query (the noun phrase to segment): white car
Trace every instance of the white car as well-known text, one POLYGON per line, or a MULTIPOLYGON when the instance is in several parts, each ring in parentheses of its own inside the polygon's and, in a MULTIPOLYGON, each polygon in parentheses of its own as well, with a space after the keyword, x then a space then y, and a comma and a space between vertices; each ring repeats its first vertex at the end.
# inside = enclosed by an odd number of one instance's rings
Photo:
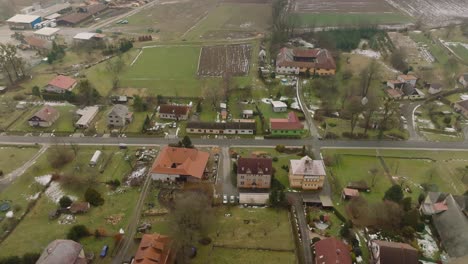
POLYGON ((227 195, 223 195, 223 204, 227 204, 228 202, 228 196, 227 195))
POLYGON ((230 203, 234 203, 232 204, 236 203, 236 198, 233 194, 231 197, 230 195, 230 203))

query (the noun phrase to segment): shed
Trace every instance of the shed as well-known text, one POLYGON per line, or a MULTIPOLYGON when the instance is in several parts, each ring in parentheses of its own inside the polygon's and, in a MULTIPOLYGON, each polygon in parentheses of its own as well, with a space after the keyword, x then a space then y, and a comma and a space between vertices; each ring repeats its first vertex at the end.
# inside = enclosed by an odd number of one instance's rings
POLYGON ((281 101, 271 101, 271 104, 273 108, 274 113, 275 112, 285 112, 287 111, 287 107, 286 103, 285 103, 281 101))
POLYGON ((247 110, 243 110, 242 113, 242 118, 247 119, 252 117, 253 115, 253 110, 251 110, 245 109, 247 110))
POLYGON ((354 197, 358 197, 359 195, 359 191, 355 189, 345 188, 343 188, 342 194, 342 198, 345 199, 350 199, 354 197))
POLYGON ((74 214, 87 213, 90 208, 90 203, 88 202, 73 202, 70 207, 69 209, 70 213, 74 214))
POLYGON ((48 40, 52 40, 55 39, 55 35, 61 30, 59 28, 45 27, 43 28, 38 30, 34 32, 35 36, 39 37, 40 38, 48 40))
POLYGON ((90 166, 96 166, 97 163, 102 153, 101 151, 97 150, 96 150, 91 159, 89 163, 90 166))

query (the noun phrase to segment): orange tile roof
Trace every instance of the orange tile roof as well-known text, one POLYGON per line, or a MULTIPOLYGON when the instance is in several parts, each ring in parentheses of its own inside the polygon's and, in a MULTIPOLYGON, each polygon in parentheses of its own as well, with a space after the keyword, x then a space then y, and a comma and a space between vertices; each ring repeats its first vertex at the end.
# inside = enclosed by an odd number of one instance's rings
POLYGON ((154 173, 174 175, 186 175, 195 177, 201 179, 203 176, 208 160, 209 156, 209 152, 198 151, 197 149, 183 148, 172 147, 166 146, 161 151, 154 163, 151 171, 154 173))
POLYGON ((289 112, 288 114, 288 118, 270 118, 270 123, 272 131, 273 130, 296 130, 303 129, 303 125, 299 120, 295 112, 289 112))
POLYGON ((168 264, 173 262, 171 256, 171 247, 170 249, 171 240, 169 237, 165 236, 155 233, 156 234, 144 234, 141 241, 137 251, 135 255, 135 263, 142 264, 168 264))
POLYGON ((77 81, 74 79, 70 77, 62 75, 59 75, 57 76, 49 82, 49 85, 53 86, 66 90, 71 90, 76 83, 77 81))
POLYGON ((315 247, 316 252, 315 257, 315 262, 318 263, 333 264, 337 263, 344 264, 351 264, 352 261, 348 246, 341 241, 334 237, 330 237, 316 242, 315 247))

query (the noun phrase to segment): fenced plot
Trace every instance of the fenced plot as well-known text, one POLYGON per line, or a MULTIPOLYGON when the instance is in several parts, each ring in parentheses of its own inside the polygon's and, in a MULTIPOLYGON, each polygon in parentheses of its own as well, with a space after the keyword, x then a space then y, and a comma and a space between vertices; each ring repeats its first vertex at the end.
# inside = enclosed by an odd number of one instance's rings
POLYGON ((201 51, 198 68, 198 75, 206 77, 219 77, 228 74, 232 76, 240 76, 247 75, 249 71, 250 62, 252 50, 251 45, 247 44, 238 44, 240 45, 214 46, 203 47, 201 51))

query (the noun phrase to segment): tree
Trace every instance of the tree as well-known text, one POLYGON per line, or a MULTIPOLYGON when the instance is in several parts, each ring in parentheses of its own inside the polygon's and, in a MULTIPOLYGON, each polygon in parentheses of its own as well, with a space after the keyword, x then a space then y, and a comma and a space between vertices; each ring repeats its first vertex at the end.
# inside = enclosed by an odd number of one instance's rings
POLYGON ((148 107, 146 103, 144 102, 143 102, 142 98, 138 95, 134 95, 133 102, 133 107, 136 112, 142 112, 146 111, 148 107))
POLYGON ((403 49, 399 48, 401 49, 397 49, 391 54, 390 58, 390 62, 393 67, 398 70, 406 73, 408 70, 408 65, 405 59, 406 57, 406 55, 403 49))
POLYGON ((61 208, 68 208, 73 202, 70 197, 66 196, 62 196, 59 201, 59 204, 61 208))
POLYGON ((89 202, 91 205, 95 206, 99 206, 104 204, 104 200, 99 192, 92 188, 88 188, 85 193, 85 201, 89 202))
POLYGON ((201 113, 202 111, 202 104, 200 99, 197 103, 196 107, 196 111, 197 113, 201 113))
POLYGON ((407 211, 411 210, 412 206, 412 198, 410 197, 405 197, 402 201, 403 210, 406 211, 407 211))
POLYGON ((65 55, 65 48, 59 45, 54 41, 52 43, 52 48, 48 55, 47 56, 47 62, 51 65, 54 61, 62 59, 65 55))
POLYGON ((90 235, 90 233, 88 229, 83 225, 76 225, 72 227, 67 234, 67 239, 73 240, 77 242, 79 242, 79 240, 85 237, 90 235))
POLYGON ((236 162, 234 162, 233 165, 232 169, 233 173, 237 173, 237 170, 238 166, 236 162))
POLYGON ((35 96, 40 97, 41 95, 40 88, 36 85, 37 86, 33 86, 32 89, 32 94, 35 96))
POLYGON ((393 117, 398 114, 399 107, 397 102, 393 100, 385 100, 384 102, 383 109, 383 113, 380 120, 379 125, 379 134, 378 136, 380 140, 383 136, 383 132, 387 129, 387 126, 392 117, 393 117))
POLYGON ((17 49, 15 45, 9 44, 0 43, 0 67, 7 75, 11 84, 15 81, 24 77, 25 75, 25 67, 26 63, 22 58, 17 55, 17 49))
POLYGON ((189 136, 184 136, 184 137, 180 143, 181 146, 187 148, 192 148, 194 147, 189 136))
POLYGON ((172 224, 169 231, 171 238, 174 238, 176 252, 178 252, 177 263, 187 263, 188 261, 187 255, 188 255, 191 246, 199 240, 206 237, 214 220, 214 215, 209 197, 204 193, 192 191, 189 191, 180 196, 176 197, 174 201, 174 206, 169 215, 169 219, 172 224))
POLYGON ((96 104, 99 100, 101 96, 89 80, 85 79, 84 80, 80 80, 80 81, 77 86, 78 94, 78 95, 77 99, 79 103, 86 105, 92 105, 96 104))
POLYGON ((361 98, 357 96, 352 96, 352 97, 348 99, 346 104, 345 105, 345 110, 350 116, 350 132, 352 136, 359 119, 359 117, 363 110, 363 106, 361 102, 361 98))
POLYGON ((120 78, 121 74, 125 68, 125 63, 123 59, 121 54, 120 54, 115 58, 107 60, 106 64, 106 68, 109 73, 111 74, 112 84, 113 89, 115 89, 119 86, 120 82, 120 78))
POLYGON ((368 65, 367 67, 362 70, 360 74, 361 82, 361 94, 359 94, 363 97, 367 97, 369 89, 374 81, 378 79, 380 76, 379 77, 379 72, 380 68, 378 63, 374 58, 368 65))
POLYGON ((61 168, 67 164, 74 160, 75 156, 71 149, 64 146, 56 146, 53 151, 48 152, 47 156, 49 163, 50 164, 52 168, 57 169, 61 168))
POLYGON ((386 191, 384 196, 384 200, 389 200, 394 202, 399 203, 401 202, 404 196, 401 186, 397 185, 393 185, 386 191))

